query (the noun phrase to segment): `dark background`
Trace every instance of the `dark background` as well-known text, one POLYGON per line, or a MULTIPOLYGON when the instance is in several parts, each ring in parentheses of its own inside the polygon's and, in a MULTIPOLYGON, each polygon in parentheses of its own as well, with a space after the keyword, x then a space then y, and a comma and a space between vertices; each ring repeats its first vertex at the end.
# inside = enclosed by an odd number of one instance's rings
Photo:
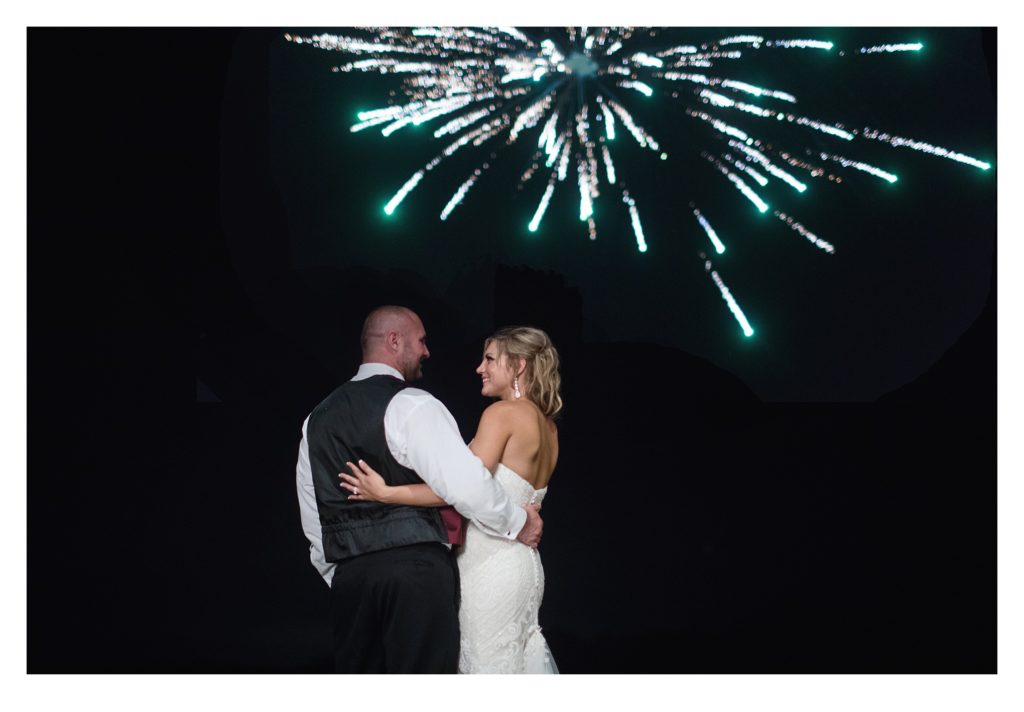
MULTIPOLYGON (((28 668, 30 672, 297 672, 329 670, 326 588, 308 562, 294 495, 294 464, 302 419, 359 361, 357 334, 366 311, 381 303, 406 303, 424 317, 432 353, 422 385, 448 404, 468 439, 484 405, 474 373, 483 337, 496 326, 523 321, 548 329, 563 355, 562 457, 544 511, 547 588, 540 620, 562 672, 996 672, 995 175, 895 149, 864 159, 899 168, 898 194, 859 176, 819 189, 793 213, 838 248, 826 257, 779 224, 749 222, 746 202, 710 172, 695 173, 687 163, 707 140, 651 110, 642 118, 679 164, 615 158, 642 210, 650 252, 641 259, 617 205, 603 216, 592 244, 557 193, 539 236, 527 239, 524 226, 539 199, 514 190, 522 157, 504 155, 447 224, 435 217, 473 163, 456 163, 385 222, 379 206, 440 147, 416 137, 390 144, 348 132, 355 102, 383 102, 379 81, 330 73, 338 57, 283 42, 281 30, 29 30, 29 293, 28 668), (718 266, 759 333, 744 340, 695 254, 706 244, 686 205, 694 199, 733 242, 718 266)), ((845 30, 829 33, 849 43, 925 36, 929 60, 903 57, 789 73, 768 65, 762 82, 812 97, 800 110, 821 118, 845 117, 993 160, 995 156, 995 32, 845 30)))

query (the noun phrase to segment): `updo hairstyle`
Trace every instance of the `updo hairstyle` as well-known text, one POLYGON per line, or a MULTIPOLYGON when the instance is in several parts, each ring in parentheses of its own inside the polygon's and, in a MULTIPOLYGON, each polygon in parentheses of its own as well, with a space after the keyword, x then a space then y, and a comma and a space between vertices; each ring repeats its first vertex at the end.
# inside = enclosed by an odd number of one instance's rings
POLYGON ((526 366, 524 373, 525 387, 525 395, 538 406, 547 417, 555 418, 562 409, 562 400, 559 393, 561 384, 559 369, 559 356, 548 335, 542 330, 533 327, 513 326, 499 330, 485 341, 484 349, 494 343, 500 355, 505 354, 513 371, 517 371, 519 358, 525 360, 526 366))

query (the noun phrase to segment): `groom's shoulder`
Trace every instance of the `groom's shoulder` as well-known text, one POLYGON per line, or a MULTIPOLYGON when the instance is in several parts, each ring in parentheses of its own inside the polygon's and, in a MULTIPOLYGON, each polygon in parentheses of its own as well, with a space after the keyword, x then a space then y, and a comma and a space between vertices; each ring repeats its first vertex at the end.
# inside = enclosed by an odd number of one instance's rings
POLYGON ((427 391, 419 388, 407 387, 398 392, 389 403, 385 419, 397 423, 406 423, 409 418, 416 414, 418 418, 429 417, 431 413, 437 416, 443 416, 448 413, 447 409, 441 401, 427 391))
POLYGON ((392 402, 392 406, 397 406, 402 410, 406 412, 411 412, 418 409, 422 406, 426 406, 430 410, 439 410, 447 411, 446 406, 435 396, 429 392, 420 388, 412 387, 406 387, 397 393, 392 402))
POLYGON ((402 397, 419 402, 428 400, 437 401, 438 399, 426 390, 414 387, 406 387, 399 391, 396 397, 402 397))

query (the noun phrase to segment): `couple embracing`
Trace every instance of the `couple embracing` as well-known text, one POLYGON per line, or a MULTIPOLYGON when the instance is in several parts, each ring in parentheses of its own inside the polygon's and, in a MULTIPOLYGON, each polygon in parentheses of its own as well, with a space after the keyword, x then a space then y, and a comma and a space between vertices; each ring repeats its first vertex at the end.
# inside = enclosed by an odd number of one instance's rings
POLYGON ((545 332, 527 326, 502 329, 486 340, 479 368, 483 395, 498 399, 483 412, 475 437, 467 447, 450 412, 433 395, 407 385, 421 376, 422 362, 429 357, 424 326, 416 313, 404 307, 386 306, 372 311, 365 321, 361 337, 363 361, 354 377, 323 400, 304 421, 297 468, 297 486, 303 530, 310 542, 310 559, 330 587, 335 671, 355 673, 540 673, 557 671, 537 621, 545 580, 537 548, 544 525, 538 513, 558 457, 558 432, 553 419, 562 407, 557 353, 545 332))

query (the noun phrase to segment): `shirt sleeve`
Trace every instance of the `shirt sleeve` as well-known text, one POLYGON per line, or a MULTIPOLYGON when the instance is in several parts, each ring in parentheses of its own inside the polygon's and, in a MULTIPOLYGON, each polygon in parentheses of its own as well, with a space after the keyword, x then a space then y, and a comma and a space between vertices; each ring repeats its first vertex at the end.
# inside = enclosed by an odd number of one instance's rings
POLYGON ((326 561, 323 548, 322 531, 316 499, 309 456, 307 433, 308 416, 302 427, 302 438, 300 444, 296 469, 296 484, 301 522, 304 534, 310 543, 310 561, 330 587, 336 565, 326 561))
POLYGON ((460 513, 500 536, 514 540, 526 522, 526 511, 511 502, 502 488, 483 464, 468 448, 463 441, 454 418, 441 402, 426 392, 418 389, 406 389, 393 398, 385 416, 385 434, 392 453, 400 464, 415 471, 437 495, 456 508, 460 513))

